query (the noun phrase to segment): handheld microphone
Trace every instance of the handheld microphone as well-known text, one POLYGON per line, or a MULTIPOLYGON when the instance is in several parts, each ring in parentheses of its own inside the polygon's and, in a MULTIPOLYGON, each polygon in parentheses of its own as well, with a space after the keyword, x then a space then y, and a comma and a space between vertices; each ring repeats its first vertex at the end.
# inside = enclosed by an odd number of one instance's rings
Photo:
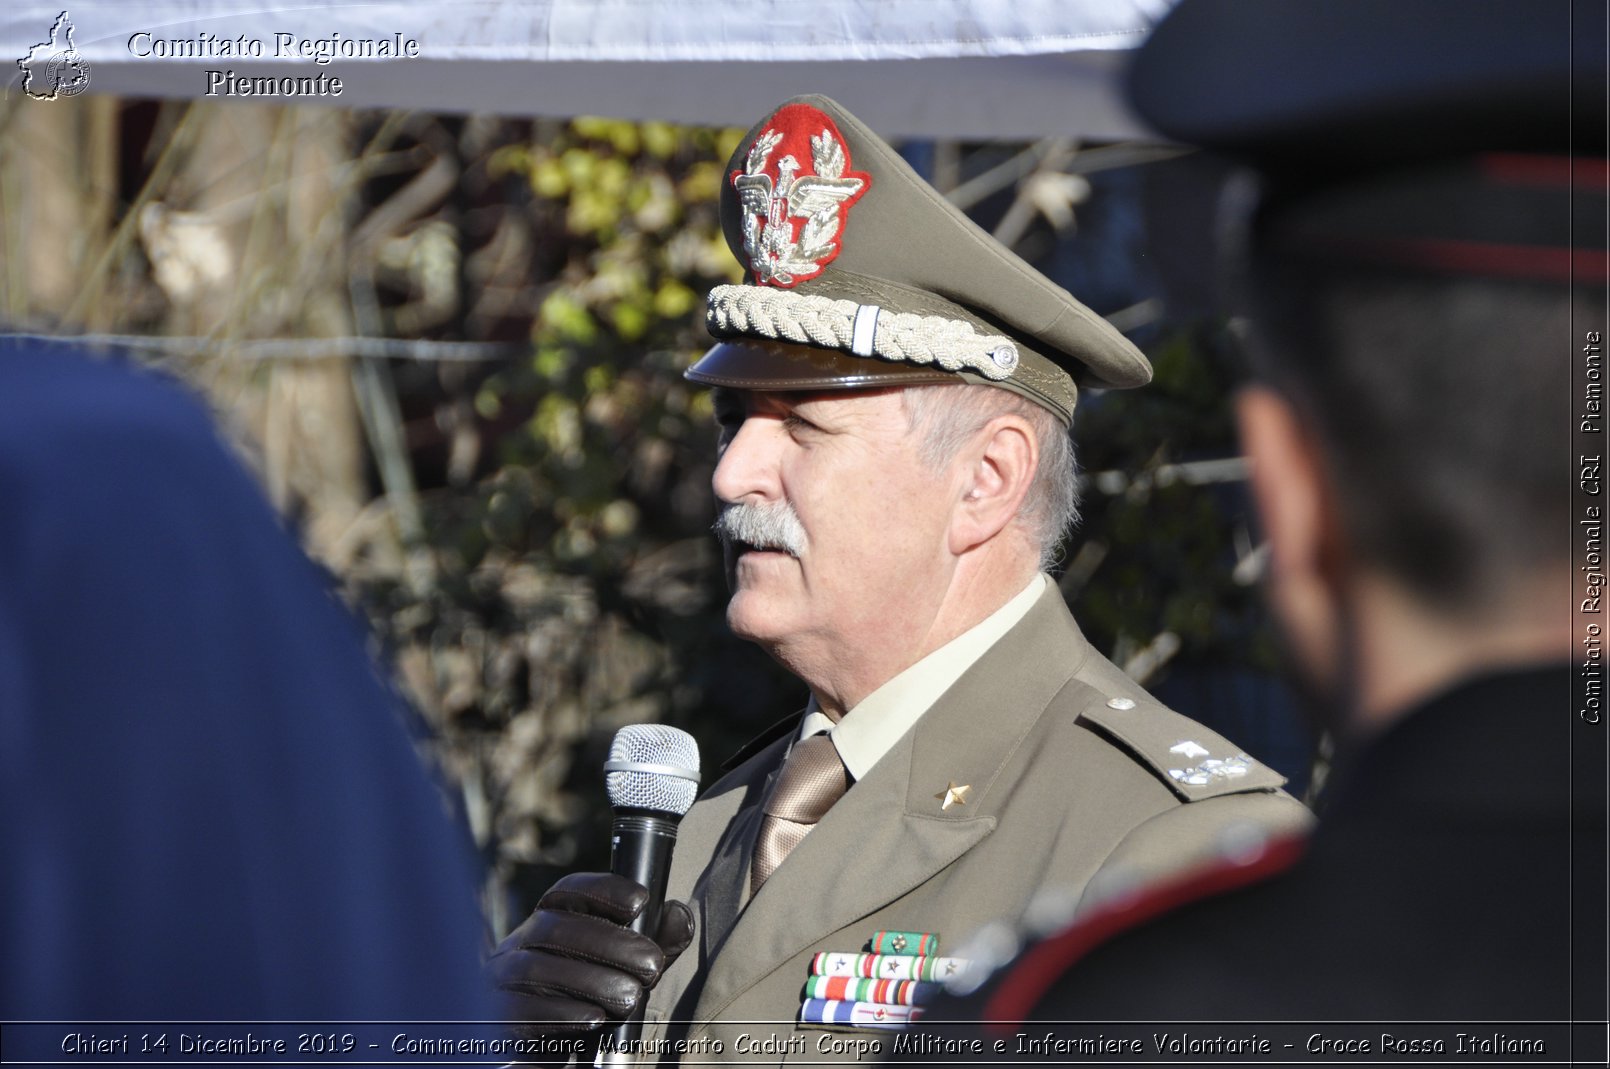
MULTIPOLYGON (((614 811, 611 872, 630 878, 648 889, 650 898, 630 928, 653 939, 658 929, 679 821, 695 801, 699 780, 699 752, 695 740, 684 731, 663 725, 631 725, 616 733, 605 768, 607 792, 614 811)), ((603 1038, 594 1060, 595 1067, 632 1065, 632 1051, 641 1035, 644 1018, 643 1006, 603 1038)))

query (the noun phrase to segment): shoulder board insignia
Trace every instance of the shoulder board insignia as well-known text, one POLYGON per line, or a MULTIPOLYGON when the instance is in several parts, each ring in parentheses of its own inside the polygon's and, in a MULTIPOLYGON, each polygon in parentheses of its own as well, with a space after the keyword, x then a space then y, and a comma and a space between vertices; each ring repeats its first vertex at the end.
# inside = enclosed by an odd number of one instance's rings
POLYGON ((1286 778, 1255 760, 1220 735, 1146 697, 1119 696, 1102 702, 1092 702, 1079 717, 1121 746, 1168 784, 1184 801, 1195 801, 1227 794, 1279 788, 1286 778))

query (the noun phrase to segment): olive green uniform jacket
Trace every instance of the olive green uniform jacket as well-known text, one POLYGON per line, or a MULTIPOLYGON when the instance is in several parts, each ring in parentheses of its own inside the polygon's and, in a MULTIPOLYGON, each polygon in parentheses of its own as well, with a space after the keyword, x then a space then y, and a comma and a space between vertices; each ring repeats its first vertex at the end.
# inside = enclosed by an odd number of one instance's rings
POLYGON ((1277 788, 1284 780, 1211 731, 1162 707, 1086 642, 1053 584, 1020 622, 978 660, 834 806, 747 904, 749 860, 767 790, 796 733, 784 730, 709 789, 683 820, 667 893, 695 910, 696 938, 652 992, 643 1040, 664 1059, 766 1061, 854 1059, 856 1038, 889 1046, 889 1032, 848 1033, 796 1023, 813 953, 858 951, 877 929, 939 932, 943 954, 991 922, 1019 923, 1033 901, 1089 902, 1094 884, 1134 886, 1219 851, 1222 836, 1262 829, 1286 833, 1307 823, 1307 810, 1277 788), (965 802, 942 805, 951 786, 968 788, 965 802))

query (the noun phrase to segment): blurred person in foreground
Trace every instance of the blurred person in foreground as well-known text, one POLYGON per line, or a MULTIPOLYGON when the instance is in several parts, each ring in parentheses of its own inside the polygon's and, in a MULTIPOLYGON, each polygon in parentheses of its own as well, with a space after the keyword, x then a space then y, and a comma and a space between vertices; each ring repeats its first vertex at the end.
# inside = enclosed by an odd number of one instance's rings
POLYGON ((1234 154, 1261 171, 1264 194, 1233 240, 1243 252, 1252 380, 1236 401, 1255 503, 1268 543, 1267 593, 1294 670, 1341 745, 1341 755, 1312 840, 1253 843, 1159 890, 1118 898, 1030 949, 967 1002, 937 1006, 926 1035, 990 1042, 1016 1033, 1090 1036, 1077 1021, 1508 1021, 1604 1017, 1604 726, 1583 721, 1571 705, 1573 484, 1571 366, 1605 335, 1604 9, 1579 23, 1575 78, 1568 6, 1510 2, 1452 5, 1424 0, 1214 3, 1184 0, 1140 51, 1131 76, 1137 109, 1168 137, 1234 154))
MULTIPOLYGON (((0 1018, 76 1022, 308 1021, 409 1020, 488 1020, 491 1001, 480 994, 477 916, 470 845, 453 828, 365 648, 362 630, 337 600, 324 575, 301 553, 195 400, 163 377, 64 343, 0 338, 0 886, 0 1018)), ((61 1060, 65 1047, 24 1053, 39 1032, 7 1030, 7 1055, 61 1060)), ((80 1030, 106 1038, 140 1030, 114 1024, 80 1030)))
MULTIPOLYGON (((1047 569, 1075 513, 1075 470, 1069 430, 1079 386, 1137 387, 1150 379, 1150 365, 1116 330, 968 221, 856 118, 826 96, 788 100, 749 131, 732 158, 721 209, 728 242, 746 266, 745 284, 713 290, 708 319, 719 343, 687 375, 715 388, 720 457, 713 479, 731 594, 728 622, 810 685, 810 705, 751 743, 684 819, 670 879, 671 907, 656 941, 621 926, 642 908, 643 889, 612 875, 567 876, 504 943, 493 964, 514 1015, 541 1029, 588 1031, 648 1003, 644 1048, 654 1057, 776 1062, 791 1057, 849 1061, 877 1048, 837 1039, 801 999, 818 952, 848 961, 885 930, 896 953, 937 935, 942 956, 984 925, 1016 921, 1047 895, 1071 907, 1109 868, 1139 879, 1172 871, 1228 833, 1303 826, 1307 810, 1277 788, 1283 779, 1204 727, 1163 707, 1085 642, 1047 569)), ((849 995, 822 1000, 867 1004, 867 1024, 899 1011, 849 995)))

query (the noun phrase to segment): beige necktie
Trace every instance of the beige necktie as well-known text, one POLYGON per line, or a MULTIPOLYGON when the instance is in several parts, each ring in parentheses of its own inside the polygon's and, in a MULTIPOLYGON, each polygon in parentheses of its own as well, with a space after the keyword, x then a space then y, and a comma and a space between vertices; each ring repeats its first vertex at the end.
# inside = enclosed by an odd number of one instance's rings
POLYGON ((751 894, 756 893, 765 881, 829 809, 849 788, 849 776, 828 734, 818 734, 797 742, 779 772, 777 782, 765 805, 751 865, 751 894))

